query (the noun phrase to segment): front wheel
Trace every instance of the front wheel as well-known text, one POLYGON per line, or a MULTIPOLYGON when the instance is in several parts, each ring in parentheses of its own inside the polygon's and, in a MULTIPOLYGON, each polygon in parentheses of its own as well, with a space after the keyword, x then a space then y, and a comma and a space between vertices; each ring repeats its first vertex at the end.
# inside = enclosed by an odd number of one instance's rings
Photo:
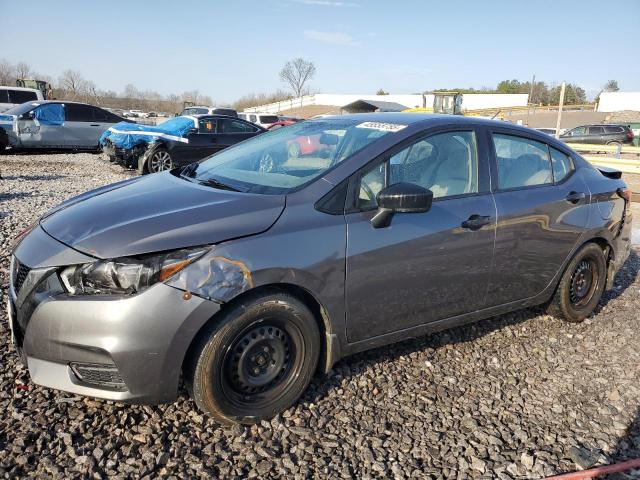
POLYGON ((222 318, 209 331, 204 333, 192 351, 190 364, 185 376, 188 388, 198 407, 220 422, 227 424, 240 423, 249 424, 270 418, 292 405, 306 389, 317 366, 320 349, 320 335, 314 316, 306 306, 296 298, 286 293, 274 292, 238 304, 222 314, 222 318))
POLYGON ((606 260, 602 249, 597 244, 589 243, 580 249, 568 265, 558 285, 555 293, 547 308, 547 313, 556 316, 561 317, 570 322, 580 322, 591 314, 597 305, 605 288, 607 277, 606 260))
POLYGON ((173 169, 173 164, 172 159, 168 151, 163 148, 160 148, 153 152, 150 157, 147 161, 147 169, 149 173, 155 173, 167 170, 173 169))

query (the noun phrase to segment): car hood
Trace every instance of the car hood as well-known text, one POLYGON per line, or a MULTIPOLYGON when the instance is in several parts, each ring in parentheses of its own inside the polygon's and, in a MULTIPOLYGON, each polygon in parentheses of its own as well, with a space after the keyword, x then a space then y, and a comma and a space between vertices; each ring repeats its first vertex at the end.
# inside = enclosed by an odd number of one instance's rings
POLYGON ((209 244, 262 232, 271 227, 280 215, 285 205, 285 196, 247 194, 217 189, 196 184, 167 172, 141 177, 135 181, 127 181, 90 192, 67 202, 41 219, 41 226, 50 236, 79 251, 100 258, 114 258, 209 244))

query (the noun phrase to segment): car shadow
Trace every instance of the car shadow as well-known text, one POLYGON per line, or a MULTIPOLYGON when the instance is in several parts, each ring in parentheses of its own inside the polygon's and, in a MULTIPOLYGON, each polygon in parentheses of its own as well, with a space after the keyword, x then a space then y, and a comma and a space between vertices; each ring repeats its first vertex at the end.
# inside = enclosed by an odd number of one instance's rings
POLYGON ((35 195, 31 192, 14 192, 16 193, 12 193, 0 194, 0 202, 11 200, 20 199, 28 197, 32 197, 37 196, 37 194, 35 195))
POLYGON ((611 301, 620 296, 629 286, 633 284, 640 273, 640 265, 638 251, 632 249, 630 254, 622 268, 617 273, 614 279, 614 287, 604 292, 604 293, 596 311, 596 313, 599 311, 611 301))
POLYGON ((91 153, 98 154, 102 152, 95 149, 53 149, 39 148, 37 149, 32 149, 16 150, 10 149, 0 152, 0 155, 6 156, 37 155, 65 154, 70 154, 91 153))

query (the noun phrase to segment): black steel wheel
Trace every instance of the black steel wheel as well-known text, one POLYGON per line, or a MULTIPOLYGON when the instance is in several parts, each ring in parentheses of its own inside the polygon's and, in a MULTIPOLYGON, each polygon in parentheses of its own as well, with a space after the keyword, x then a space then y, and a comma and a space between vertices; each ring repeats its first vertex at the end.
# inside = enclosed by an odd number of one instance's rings
POLYGON ((555 293, 547 308, 547 313, 561 317, 568 321, 579 322, 588 317, 596 307, 605 288, 607 271, 605 255, 601 247, 594 243, 589 243, 581 248, 567 266, 562 276, 555 293))
POLYGON ((197 404, 201 409, 223 423, 255 423, 275 415, 293 404, 306 388, 317 366, 320 348, 320 337, 315 318, 306 305, 287 293, 275 291, 271 294, 256 296, 246 303, 232 307, 222 314, 222 319, 202 334, 197 344, 191 350, 191 360, 185 376, 189 390, 197 404))

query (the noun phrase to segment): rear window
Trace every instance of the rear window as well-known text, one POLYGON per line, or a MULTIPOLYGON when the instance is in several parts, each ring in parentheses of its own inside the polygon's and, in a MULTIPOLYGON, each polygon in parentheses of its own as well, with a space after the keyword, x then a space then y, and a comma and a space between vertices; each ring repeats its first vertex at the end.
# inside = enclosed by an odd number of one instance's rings
POLYGON ((603 127, 605 128, 605 132, 609 134, 622 133, 624 133, 625 130, 624 127, 620 126, 606 126, 608 127, 603 127))
POLYGON ((267 124, 271 123, 275 123, 279 121, 278 117, 275 115, 261 115, 260 118, 260 123, 267 124))
POLYGON ((7 90, 9 98, 9 102, 7 103, 12 103, 19 104, 31 101, 38 100, 37 93, 32 91, 12 90, 7 90))
POLYGON ((205 114, 209 113, 208 109, 206 108, 187 108, 180 114, 183 115, 190 115, 205 114))

